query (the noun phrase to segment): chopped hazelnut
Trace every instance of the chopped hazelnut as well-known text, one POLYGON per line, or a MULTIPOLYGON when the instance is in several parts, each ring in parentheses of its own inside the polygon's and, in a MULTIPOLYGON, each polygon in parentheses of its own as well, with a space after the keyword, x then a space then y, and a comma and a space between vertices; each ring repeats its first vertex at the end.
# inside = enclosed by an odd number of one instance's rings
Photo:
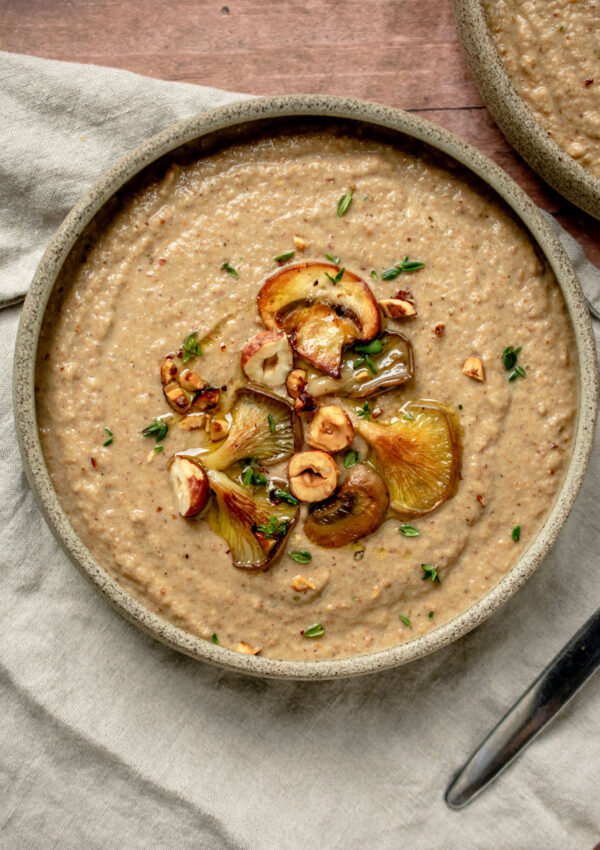
POLYGON ((176 380, 178 373, 178 368, 173 359, 173 355, 167 355, 162 361, 160 369, 161 379, 164 386, 176 380))
POLYGON ((396 298, 382 299, 378 301, 379 306, 386 317, 396 319, 417 316, 417 311, 414 303, 410 301, 396 298))
POLYGON ((318 409, 309 426, 307 438, 308 444, 314 448, 332 452, 340 451, 349 446, 354 438, 354 429, 348 416, 342 408, 336 405, 326 405, 318 409))
POLYGON ((293 577, 291 584, 292 589, 297 592, 305 592, 311 590, 315 590, 316 586, 311 582, 307 579, 300 575, 293 577))
POLYGON ((262 650, 262 648, 255 648, 245 642, 241 641, 237 644, 236 651, 249 655, 255 655, 259 654, 262 650))
POLYGON ((295 399, 298 398, 300 391, 304 389, 306 385, 306 378, 307 374, 305 370, 299 369, 293 369, 288 375, 285 381, 286 389, 291 398, 295 399))
POLYGON ((299 452, 293 455, 288 464, 288 475, 290 492, 301 501, 310 502, 316 502, 328 498, 334 491, 337 485, 338 467, 331 455, 319 450, 299 452))
POLYGON ((164 394, 171 408, 178 412, 183 413, 187 411, 190 408, 191 402, 189 395, 181 388, 178 382, 172 381, 164 386, 164 394))
POLYGON ((203 390, 206 386, 206 382, 199 377, 196 373, 188 369, 181 372, 178 379, 181 387, 190 391, 198 391, 203 390))
POLYGON ((434 335, 435 335, 439 336, 443 334, 445 330, 445 323, 441 322, 438 322, 435 326, 434 324, 433 331, 434 335))
POLYGON ((197 393, 191 405, 191 410, 195 412, 200 412, 212 409, 218 405, 220 398, 221 390, 217 388, 207 388, 197 393))
POLYGON ((193 413, 186 416, 179 421, 179 427, 184 430, 190 431, 203 429, 205 426, 205 420, 206 414, 202 413, 193 413))
POLYGON ((307 246, 307 242, 299 236, 293 236, 293 242, 297 251, 303 252, 307 246))
POLYGON ((210 424, 210 440, 213 442, 223 439, 227 434, 231 425, 227 419, 219 418, 212 418, 210 424))
POLYGON ((361 383, 368 379, 370 376, 369 370, 363 369, 355 373, 354 377, 356 381, 361 382, 361 383))
POLYGON ((471 355, 463 362, 462 372, 467 376, 481 382, 485 382, 485 372, 482 357, 475 355, 471 355))

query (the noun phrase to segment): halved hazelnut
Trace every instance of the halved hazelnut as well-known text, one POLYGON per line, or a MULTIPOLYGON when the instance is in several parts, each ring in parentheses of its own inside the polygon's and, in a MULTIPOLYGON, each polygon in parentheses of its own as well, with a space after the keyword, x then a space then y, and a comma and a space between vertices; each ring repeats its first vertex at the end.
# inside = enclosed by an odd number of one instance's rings
POLYGON ((299 452, 291 457, 288 467, 288 475, 290 492, 299 500, 307 502, 317 502, 327 498, 333 493, 337 485, 338 467, 331 455, 319 450, 299 452))
POLYGON ((206 382, 202 379, 194 372, 188 369, 186 369, 179 374, 178 380, 181 387, 189 391, 198 391, 203 390, 206 386, 206 382))
POLYGON ((257 655, 262 651, 262 647, 255 648, 250 645, 246 642, 240 641, 236 647, 236 651, 244 654, 253 655, 257 655))
POLYGON ((307 440, 310 446, 330 452, 340 451, 349 446, 354 438, 354 429, 348 416, 342 408, 336 405, 326 405, 318 409, 308 429, 307 440))
POLYGON ((212 418, 210 422, 210 428, 209 430, 211 442, 215 442, 224 438, 229 433, 230 424, 228 420, 223 418, 212 418))
POLYGON ((378 301, 379 306, 386 317, 395 319, 416 316, 417 312, 415 304, 410 301, 397 298, 391 298, 389 299, 382 299, 378 301))
POLYGON ((297 592, 305 592, 311 590, 315 590, 316 586, 311 582, 307 579, 300 575, 293 577, 291 584, 292 589, 297 592))
POLYGON ((293 354, 286 335, 282 331, 268 330, 259 333, 246 343, 242 351, 241 364, 243 371, 250 380, 259 384, 274 387, 283 384, 289 371, 293 366, 293 354))
POLYGON ((180 515, 187 518, 195 516, 205 507, 209 493, 209 484, 207 474, 199 462, 191 458, 175 455, 171 461, 169 467, 170 475, 176 498, 180 515))
POLYGON ((297 399, 300 393, 306 386, 306 371, 302 369, 293 369, 288 375, 285 381, 286 390, 292 399, 297 399))
POLYGON ((485 382, 485 372, 482 357, 475 355, 471 355, 463 362, 462 372, 469 377, 481 382, 485 382))

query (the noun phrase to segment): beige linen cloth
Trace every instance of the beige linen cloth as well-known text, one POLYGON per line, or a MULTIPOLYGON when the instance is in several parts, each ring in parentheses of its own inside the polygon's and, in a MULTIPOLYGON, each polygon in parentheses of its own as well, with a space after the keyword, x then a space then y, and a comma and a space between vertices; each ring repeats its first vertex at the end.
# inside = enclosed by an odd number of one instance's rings
MULTIPOLYGON (((330 849, 492 850, 590 850, 600 839, 600 677, 593 679, 564 712, 501 778, 465 811, 448 811, 442 797, 451 775, 554 654, 600 603, 600 452, 597 447, 580 498, 554 550, 524 588, 484 625, 448 648, 405 667, 356 680, 306 683, 255 680, 224 672, 182 656, 147 637, 113 611, 67 560, 45 525, 25 479, 14 434, 10 389, 11 360, 20 307, 14 304, 0 311, 0 341, 5 378, 1 388, 1 538, 0 847, 12 848, 173 848, 330 849)), ((147 79, 122 71, 0 54, 0 293, 5 305, 22 297, 51 234, 80 195, 121 155, 173 122, 242 96, 202 87, 147 79)), ((600 272, 587 264, 576 244, 566 243, 589 292, 600 291, 600 272)))

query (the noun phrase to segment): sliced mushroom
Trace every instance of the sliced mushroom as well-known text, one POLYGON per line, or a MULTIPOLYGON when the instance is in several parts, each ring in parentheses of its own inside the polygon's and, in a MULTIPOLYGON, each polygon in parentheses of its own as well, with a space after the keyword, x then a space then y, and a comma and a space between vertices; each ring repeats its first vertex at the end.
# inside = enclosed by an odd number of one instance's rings
POLYGON ((460 428, 453 410, 446 406, 430 400, 414 400, 403 406, 389 423, 362 421, 356 425, 356 430, 369 444, 372 452, 371 461, 386 483, 390 496, 390 507, 403 519, 417 518, 432 512, 455 494, 459 483, 461 460, 460 428))
POLYGON ((323 502, 310 507, 308 516, 304 524, 304 532, 313 543, 326 548, 336 548, 356 541, 374 532, 384 520, 389 500, 387 490, 383 481, 374 469, 363 462, 352 468, 345 482, 332 497, 323 502))
POLYGON ((231 423, 226 439, 213 451, 203 456, 204 465, 213 469, 224 469, 242 459, 256 457, 261 463, 269 465, 288 458, 293 452, 300 448, 302 441, 302 430, 300 422, 291 404, 281 397, 255 385, 246 385, 236 391, 233 407, 231 411, 231 423))
POLYGON ((352 443, 354 436, 354 429, 348 416, 342 408, 336 405, 326 405, 318 409, 309 426, 307 438, 307 442, 314 448, 330 452, 337 452, 346 448, 352 443))
POLYGON ((332 456, 323 451, 314 450, 301 452, 293 455, 288 463, 288 474, 290 491, 295 498, 306 502, 316 502, 328 498, 334 491, 337 485, 338 468, 332 456))
POLYGON ((315 397, 333 393, 353 398, 366 398, 377 392, 382 392, 402 385, 410 380, 414 374, 413 351, 410 341, 402 334, 387 331, 363 347, 373 349, 365 356, 365 352, 349 349, 344 352, 340 369, 341 379, 335 380, 328 376, 322 375, 313 370, 309 370, 307 376, 307 391, 315 397))
POLYGON ((169 471, 179 511, 182 517, 189 518, 195 516, 205 507, 209 494, 209 486, 207 474, 202 465, 195 459, 176 454, 169 463, 169 471))
POLYGON ((223 538, 228 545, 234 566, 241 569, 257 571, 268 569, 282 553, 288 536, 297 519, 298 508, 285 502, 273 505, 262 490, 253 491, 231 479, 224 472, 208 469, 209 486, 215 496, 208 513, 208 521, 213 531, 223 538))
POLYGON ((293 365, 293 356, 291 348, 285 333, 278 331, 269 330, 260 332, 246 343, 242 351, 241 364, 243 371, 250 380, 259 384, 274 387, 282 385, 293 365))
POLYGON ((282 329, 287 333, 295 351, 307 361, 333 377, 339 377, 339 369, 343 347, 357 340, 370 340, 379 332, 380 316, 376 301, 369 287, 356 275, 336 265, 322 262, 302 262, 280 269, 268 278, 259 292, 257 304, 263 322, 269 330, 282 329))

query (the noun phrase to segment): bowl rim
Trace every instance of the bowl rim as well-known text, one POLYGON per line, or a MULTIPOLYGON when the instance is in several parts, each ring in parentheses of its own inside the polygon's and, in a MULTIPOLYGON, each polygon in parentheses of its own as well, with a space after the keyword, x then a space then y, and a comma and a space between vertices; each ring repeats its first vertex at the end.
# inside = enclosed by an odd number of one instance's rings
POLYGON ((489 112, 509 143, 523 158, 539 176, 566 199, 596 219, 600 219, 600 180, 575 160, 549 136, 522 98, 517 92, 499 55, 485 17, 482 0, 454 0, 454 14, 458 36, 469 68, 474 78, 477 89, 489 112))
POLYGON ((211 110, 166 128, 123 157, 90 188, 64 220, 42 257, 25 300, 16 340, 13 376, 13 393, 16 429, 25 470, 46 522, 75 566, 126 619, 165 644, 195 658, 230 670, 260 677, 305 680, 326 680, 372 673, 412 661, 449 644, 481 623, 521 587, 553 544, 573 504, 582 481, 592 447, 598 395, 598 380, 593 332, 583 293, 574 271, 556 235, 532 201, 504 171, 462 139, 419 117, 387 106, 351 98, 317 95, 294 95, 250 99, 211 110), (559 492, 542 528, 518 561, 496 586, 462 614, 414 640, 378 652, 339 659, 316 661, 298 661, 244 655, 201 639, 164 620, 129 595, 92 556, 72 526, 59 501, 46 468, 37 427, 34 384, 38 340, 45 310, 58 274, 74 243, 94 215, 127 181, 160 157, 203 136, 258 120, 286 121, 306 117, 325 117, 381 127, 418 140, 457 161, 480 178, 508 204, 543 251, 561 287, 573 327, 579 358, 579 403, 573 452, 559 492))

